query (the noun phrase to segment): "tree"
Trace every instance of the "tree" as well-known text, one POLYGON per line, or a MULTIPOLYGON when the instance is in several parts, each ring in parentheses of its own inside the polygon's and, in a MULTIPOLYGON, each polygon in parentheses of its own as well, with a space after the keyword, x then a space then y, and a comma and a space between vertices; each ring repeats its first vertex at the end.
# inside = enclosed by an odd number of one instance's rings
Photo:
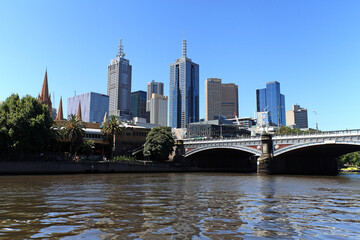
POLYGON ((81 150, 82 154, 86 155, 88 157, 93 154, 94 141, 92 140, 86 140, 81 147, 81 150))
POLYGON ((354 152, 350 153, 343 155, 338 158, 339 163, 340 161, 341 166, 343 166, 347 164, 353 166, 360 166, 360 152, 354 152))
POLYGON ((151 160, 167 160, 169 156, 173 151, 174 143, 174 139, 172 135, 171 128, 169 127, 157 127, 151 129, 146 138, 146 140, 143 151, 144 155, 150 157, 151 160))
POLYGON ((113 154, 115 146, 114 147, 115 140, 115 136, 122 133, 124 127, 117 117, 113 115, 111 115, 106 121, 103 125, 101 130, 102 134, 106 136, 109 141, 111 148, 111 154, 110 158, 112 161, 113 157, 113 154))
POLYGON ((77 118, 75 115, 71 114, 72 115, 69 115, 68 119, 66 119, 63 127, 61 127, 61 134, 64 140, 70 142, 70 153, 74 153, 76 154, 77 152, 82 146, 84 142, 83 137, 84 139, 85 134, 84 125, 82 120, 77 118))
POLYGON ((42 104, 36 99, 28 95, 20 99, 20 98, 17 94, 13 94, 0 106, 0 150, 1 154, 14 153, 18 155, 24 153, 28 153, 43 152, 49 150, 49 148, 54 141, 53 121, 51 117, 48 107, 42 104))

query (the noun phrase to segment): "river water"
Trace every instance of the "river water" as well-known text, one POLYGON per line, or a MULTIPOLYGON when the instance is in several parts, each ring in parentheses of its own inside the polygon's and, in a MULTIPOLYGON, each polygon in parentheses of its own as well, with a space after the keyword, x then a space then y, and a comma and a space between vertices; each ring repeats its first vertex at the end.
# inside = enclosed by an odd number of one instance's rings
POLYGON ((162 174, 107 174, 32 176, 0 176, 0 239, 216 239, 360 239, 360 174, 342 174, 338 176, 261 176, 254 174, 202 173, 164 173, 162 174))

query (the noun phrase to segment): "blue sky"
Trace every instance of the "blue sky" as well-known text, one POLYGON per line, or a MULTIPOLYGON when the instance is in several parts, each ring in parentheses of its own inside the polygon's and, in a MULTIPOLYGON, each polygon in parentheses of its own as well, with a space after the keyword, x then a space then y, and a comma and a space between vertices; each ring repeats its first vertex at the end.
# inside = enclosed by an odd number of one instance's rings
POLYGON ((188 45, 188 57, 200 65, 200 116, 204 118, 204 83, 206 78, 212 77, 221 78, 224 83, 236 83, 239 87, 239 117, 253 116, 256 108, 256 89, 265 87, 266 82, 277 81, 281 83, 281 91, 285 96, 286 110, 290 110, 292 105, 297 103, 308 109, 309 126, 315 129, 315 110, 318 114, 320 130, 352 129, 360 128, 359 94, 360 82, 360 1, 335 1, 331 0, 317 1, 286 1, 257 0, 215 1, 208 0, 188 1, 143 1, 137 0, 119 1, 37 1, 1 0, 0 5, 0 100, 4 100, 13 93, 36 96, 40 93, 46 66, 48 70, 50 92, 55 94, 55 106, 57 109, 61 95, 63 99, 65 114, 67 98, 76 94, 82 94, 90 91, 102 93, 106 93, 107 76, 107 67, 116 54, 120 38, 123 39, 124 51, 133 68, 132 91, 146 90, 146 83, 152 80, 164 82, 165 91, 168 95, 169 65, 181 56, 181 42, 185 32, 188 45))

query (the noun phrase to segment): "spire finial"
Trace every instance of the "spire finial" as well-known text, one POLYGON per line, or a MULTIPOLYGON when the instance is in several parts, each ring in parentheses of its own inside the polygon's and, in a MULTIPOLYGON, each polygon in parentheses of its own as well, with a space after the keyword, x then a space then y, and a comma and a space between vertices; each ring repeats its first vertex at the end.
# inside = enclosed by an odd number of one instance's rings
POLYGON ((122 39, 120 37, 120 44, 119 45, 117 57, 124 57, 125 55, 125 53, 123 51, 122 39))
POLYGON ((183 57, 187 57, 187 43, 185 38, 182 42, 183 44, 182 51, 182 55, 183 57))

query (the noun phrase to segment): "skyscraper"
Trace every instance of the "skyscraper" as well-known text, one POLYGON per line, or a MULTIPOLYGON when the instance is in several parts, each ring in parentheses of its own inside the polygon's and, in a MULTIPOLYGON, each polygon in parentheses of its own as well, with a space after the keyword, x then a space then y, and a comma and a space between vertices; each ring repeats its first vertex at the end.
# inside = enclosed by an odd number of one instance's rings
POLYGON ((170 127, 175 128, 185 128, 191 122, 195 122, 199 121, 199 65, 195 63, 189 58, 187 58, 186 51, 186 40, 183 40, 183 53, 181 58, 177 59, 175 63, 170 64, 170 73, 169 96, 169 123, 170 127))
POLYGON ((143 91, 139 90, 141 91, 136 91, 131 93, 131 111, 132 117, 134 117, 147 118, 146 113, 146 99, 147 93, 144 91, 143 91))
POLYGON ((227 118, 234 118, 235 113, 238 117, 238 86, 233 83, 223 84, 220 82, 223 80, 216 78, 208 78, 205 82, 205 121, 217 119, 221 116, 227 118))
POLYGON ((148 82, 147 85, 147 95, 146 102, 146 111, 150 112, 150 102, 153 93, 161 95, 163 95, 164 84, 160 82, 155 82, 153 79, 152 82, 148 82))
POLYGON ((286 118, 287 126, 295 128, 308 128, 308 124, 307 109, 305 108, 301 108, 299 104, 298 106, 297 104, 292 106, 292 110, 288 111, 286 111, 286 118))
POLYGON ((282 125, 286 126, 285 111, 285 96, 280 93, 280 83, 276 81, 272 82, 266 83, 266 88, 262 89, 256 89, 257 107, 257 112, 262 112, 269 111, 269 118, 270 124, 279 126, 282 125))
POLYGON ((108 67, 107 95, 109 96, 109 115, 115 115, 126 119, 130 119, 130 108, 131 102, 130 98, 131 92, 131 85, 132 67, 127 59, 124 58, 125 54, 123 51, 122 40, 120 39, 119 51, 115 59, 111 59, 111 63, 108 67))
POLYGON ((150 116, 150 123, 155 124, 162 126, 167 126, 167 113, 168 97, 166 96, 161 95, 153 93, 150 102, 150 109, 151 107, 150 116))

